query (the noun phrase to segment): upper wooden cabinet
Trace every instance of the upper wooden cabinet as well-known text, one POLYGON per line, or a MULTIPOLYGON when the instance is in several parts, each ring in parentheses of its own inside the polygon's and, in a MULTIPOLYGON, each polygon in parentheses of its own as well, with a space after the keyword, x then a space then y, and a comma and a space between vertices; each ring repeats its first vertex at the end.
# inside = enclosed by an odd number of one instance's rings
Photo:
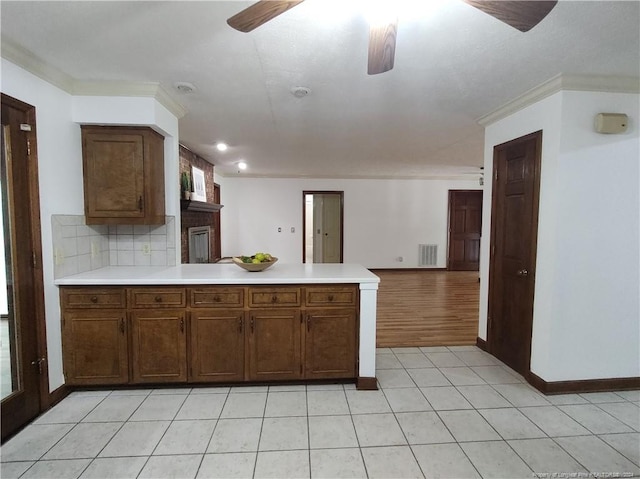
POLYGON ((165 223, 164 137, 147 127, 82 126, 85 215, 87 224, 104 224, 157 225, 165 223))

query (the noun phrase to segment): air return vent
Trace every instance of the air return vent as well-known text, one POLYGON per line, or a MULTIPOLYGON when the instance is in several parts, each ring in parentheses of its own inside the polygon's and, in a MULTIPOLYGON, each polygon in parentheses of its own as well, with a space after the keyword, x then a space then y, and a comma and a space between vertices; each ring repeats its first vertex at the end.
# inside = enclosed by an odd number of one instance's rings
POLYGON ((418 262, 418 266, 437 266, 437 244, 419 244, 418 262))

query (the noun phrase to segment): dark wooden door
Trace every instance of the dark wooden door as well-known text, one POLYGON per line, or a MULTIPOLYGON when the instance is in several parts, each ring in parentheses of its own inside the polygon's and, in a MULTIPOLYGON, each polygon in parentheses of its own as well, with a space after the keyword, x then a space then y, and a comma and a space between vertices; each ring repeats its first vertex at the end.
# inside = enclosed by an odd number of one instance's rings
POLYGON ((482 219, 482 210, 483 192, 479 190, 449 190, 449 236, 448 269, 462 271, 479 271, 480 246, 482 219))
POLYGON ((529 372, 530 362, 534 291, 540 167, 542 135, 540 131, 498 146, 494 148, 494 167, 489 298, 489 309, 487 347, 491 353, 523 375, 529 372))
POLYGON ((328 378, 352 378, 356 376, 356 313, 354 309, 339 310, 326 309, 308 310, 306 314, 305 349, 305 378, 311 379, 328 378))
POLYGON ((253 311, 249 313, 249 334, 248 338, 249 350, 249 380, 274 380, 297 379, 302 378, 301 348, 301 333, 300 314, 299 310, 281 309, 283 310, 272 309, 274 310, 253 311))
POLYGON ((170 382, 181 382, 187 380, 186 355, 186 323, 184 310, 146 310, 131 312, 132 319, 132 373, 133 381, 137 383, 170 382))
POLYGON ((190 316, 191 358, 191 367, 190 380, 194 381, 221 382, 242 381, 244 377, 244 310, 219 310, 211 309, 205 310, 192 311, 190 316))
POLYGON ((7 314, 2 317, 2 377, 1 434, 3 440, 34 417, 49 404, 46 341, 42 271, 42 262, 35 114, 35 108, 3 94, 1 116, 2 120, 0 173, 2 190, 2 209, 5 256, 0 261, 4 261, 6 273, 6 291, 0 291, 7 296, 7 314))

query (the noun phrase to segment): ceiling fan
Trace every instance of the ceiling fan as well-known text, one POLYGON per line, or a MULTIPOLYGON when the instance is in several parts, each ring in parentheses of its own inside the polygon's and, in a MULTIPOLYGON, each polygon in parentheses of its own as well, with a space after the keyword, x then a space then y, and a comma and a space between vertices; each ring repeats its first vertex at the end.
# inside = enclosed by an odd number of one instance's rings
MULTIPOLYGON (((462 0, 466 3, 523 32, 527 32, 536 25, 555 7, 557 0, 462 0)), ((382 73, 391 70, 394 65, 394 61, 397 27, 397 19, 381 25, 371 25, 369 36, 368 71, 370 75, 382 73)), ((249 32, 299 4, 305 0, 261 0, 226 20, 232 28, 242 32, 249 32)))

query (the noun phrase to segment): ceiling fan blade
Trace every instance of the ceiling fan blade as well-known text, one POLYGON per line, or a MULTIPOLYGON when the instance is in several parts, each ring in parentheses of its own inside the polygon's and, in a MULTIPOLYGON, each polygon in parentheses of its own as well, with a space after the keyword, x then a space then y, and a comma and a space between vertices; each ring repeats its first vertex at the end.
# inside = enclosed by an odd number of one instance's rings
POLYGON ((260 1, 243 10, 227 20, 228 25, 237 30, 243 32, 249 32, 299 4, 305 0, 284 0, 280 1, 274 0, 260 0, 260 1))
POLYGON ((538 24, 557 4, 557 0, 546 1, 508 0, 463 0, 468 4, 525 33, 538 24))
POLYGON ((383 73, 392 69, 394 65, 394 60, 396 43, 397 29, 397 20, 393 20, 395 21, 385 24, 370 26, 369 39, 368 64, 368 74, 371 75, 383 73))

